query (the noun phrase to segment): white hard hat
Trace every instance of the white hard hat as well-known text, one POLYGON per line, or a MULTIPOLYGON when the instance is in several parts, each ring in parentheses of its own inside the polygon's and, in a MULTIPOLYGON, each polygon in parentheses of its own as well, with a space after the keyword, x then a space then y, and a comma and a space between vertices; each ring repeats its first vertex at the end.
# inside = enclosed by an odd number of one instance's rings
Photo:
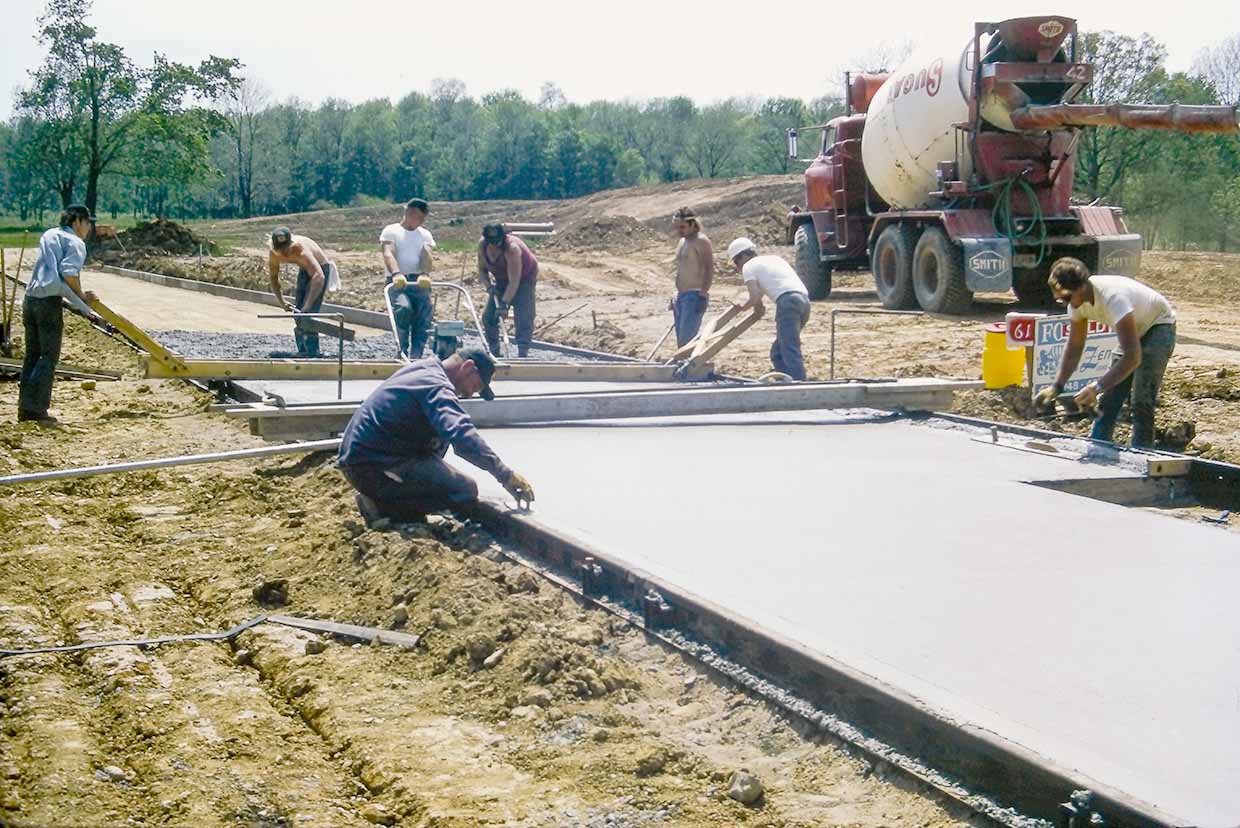
POLYGON ((747 237, 741 237, 732 241, 729 245, 727 251, 727 255, 729 259, 734 259, 743 252, 756 249, 756 245, 747 237))

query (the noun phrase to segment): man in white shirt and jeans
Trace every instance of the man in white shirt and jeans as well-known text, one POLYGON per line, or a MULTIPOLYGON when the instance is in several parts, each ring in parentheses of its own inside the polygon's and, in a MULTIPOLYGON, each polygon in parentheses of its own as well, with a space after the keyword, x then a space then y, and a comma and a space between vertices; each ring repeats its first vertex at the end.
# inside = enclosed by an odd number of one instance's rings
POLYGON ((776 306, 776 337, 770 349, 770 358, 774 368, 798 381, 807 379, 801 349, 801 331, 810 318, 811 309, 808 291, 792 267, 780 257, 773 255, 758 256, 754 242, 742 236, 729 245, 727 252, 748 290, 749 297, 739 310, 756 309, 760 314, 764 312, 763 297, 769 297, 776 306))
POLYGON ((432 235, 423 225, 429 210, 428 202, 420 198, 413 198, 406 203, 403 221, 386 226, 380 235, 381 253, 389 285, 396 276, 405 276, 409 284, 401 291, 392 290, 393 308, 400 349, 409 359, 416 360, 421 358, 433 322, 430 289, 417 287, 416 283, 418 275, 429 274, 432 268, 431 250, 436 246, 432 235))
POLYGON ((1066 257, 1057 261, 1052 268, 1048 281, 1057 299, 1068 305, 1071 324, 1068 340, 1055 384, 1038 395, 1038 404, 1053 403, 1078 366, 1086 341, 1089 320, 1105 324, 1116 332, 1119 342, 1119 357, 1103 377, 1092 382, 1075 395, 1076 402, 1084 408, 1098 407, 1099 413, 1090 435, 1092 439, 1111 441, 1119 412, 1125 400, 1129 400, 1132 420, 1132 447, 1152 446, 1154 439, 1154 415, 1159 389, 1176 341, 1176 314, 1167 299, 1151 288, 1131 278, 1115 275, 1091 275, 1086 265, 1078 259, 1066 257))

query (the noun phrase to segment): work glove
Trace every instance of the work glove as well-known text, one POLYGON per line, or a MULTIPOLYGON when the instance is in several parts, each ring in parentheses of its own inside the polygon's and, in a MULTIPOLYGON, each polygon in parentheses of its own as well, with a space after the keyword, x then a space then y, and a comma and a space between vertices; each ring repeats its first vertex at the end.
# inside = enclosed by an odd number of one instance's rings
POLYGON ((1099 402, 1100 394, 1099 388, 1096 382, 1091 382, 1074 395, 1074 401, 1082 411, 1092 412, 1096 410, 1099 402))
POLYGON ((528 509, 529 505, 535 498, 534 491, 531 484, 523 476, 516 472, 512 472, 504 487, 514 498, 517 502, 518 508, 528 509))
POLYGON ((1043 389, 1035 396, 1034 401, 1035 408, 1040 412, 1045 413, 1053 413, 1055 409, 1057 397, 1061 390, 1056 384, 1043 389))

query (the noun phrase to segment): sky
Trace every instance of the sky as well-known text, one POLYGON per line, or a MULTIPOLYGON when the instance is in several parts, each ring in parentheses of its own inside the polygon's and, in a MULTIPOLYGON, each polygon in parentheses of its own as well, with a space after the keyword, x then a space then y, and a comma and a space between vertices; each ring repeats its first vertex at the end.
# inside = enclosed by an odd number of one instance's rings
MULTIPOLYGON (((942 47, 945 53, 964 47, 974 22, 1038 14, 1075 14, 1082 29, 1110 29, 1127 34, 1150 33, 1168 48, 1171 70, 1188 69, 1199 50, 1240 32, 1240 0, 1088 0, 1075 6, 1012 0, 933 2, 893 0, 880 4, 845 2, 756 3, 724 0, 683 3, 649 0, 602 3, 585 0, 410 0, 405 4, 367 0, 217 0, 180 4, 165 0, 95 0, 91 20, 102 39, 119 44, 142 66, 156 50, 179 62, 196 63, 211 54, 240 59, 244 75, 261 80, 276 101, 296 97, 315 104, 330 96, 355 102, 385 97, 395 101, 411 91, 428 92, 432 78, 460 78, 472 96, 513 88, 535 101, 545 81, 557 84, 570 101, 637 99, 686 95, 701 103, 734 96, 815 98, 832 88, 837 71, 878 45, 908 39, 918 48, 942 47)), ((45 0, 4 0, 5 26, 0 38, 0 118, 12 114, 13 94, 43 57, 33 35, 45 0)))

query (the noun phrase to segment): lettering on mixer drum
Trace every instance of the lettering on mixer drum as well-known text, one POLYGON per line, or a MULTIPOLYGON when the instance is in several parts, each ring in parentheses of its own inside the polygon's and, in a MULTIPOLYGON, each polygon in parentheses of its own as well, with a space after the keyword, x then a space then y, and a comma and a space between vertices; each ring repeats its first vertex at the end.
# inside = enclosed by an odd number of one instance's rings
POLYGON ((914 91, 925 89, 928 96, 934 97, 941 87, 943 70, 943 60, 939 58, 932 62, 929 67, 924 68, 915 73, 909 73, 902 78, 891 81, 891 89, 890 96, 893 100, 902 94, 907 95, 914 91))

